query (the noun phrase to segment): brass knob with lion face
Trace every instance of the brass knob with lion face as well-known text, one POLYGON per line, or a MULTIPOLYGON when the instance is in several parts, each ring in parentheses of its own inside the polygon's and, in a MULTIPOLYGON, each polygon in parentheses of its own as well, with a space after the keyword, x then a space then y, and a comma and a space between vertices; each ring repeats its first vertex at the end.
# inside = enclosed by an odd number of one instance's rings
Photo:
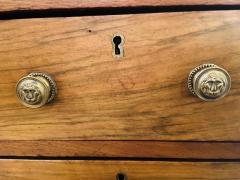
POLYGON ((57 89, 55 81, 47 74, 39 72, 35 72, 37 73, 31 73, 28 75, 24 77, 19 80, 16 86, 16 91, 17 97, 22 104, 27 107, 32 108, 39 108, 53 100, 57 93, 57 89))
POLYGON ((203 64, 199 66, 198 66, 191 71, 188 78, 188 88, 192 94, 196 96, 205 101, 214 101, 222 98, 227 95, 231 87, 231 79, 229 73, 224 69, 214 64, 203 64))

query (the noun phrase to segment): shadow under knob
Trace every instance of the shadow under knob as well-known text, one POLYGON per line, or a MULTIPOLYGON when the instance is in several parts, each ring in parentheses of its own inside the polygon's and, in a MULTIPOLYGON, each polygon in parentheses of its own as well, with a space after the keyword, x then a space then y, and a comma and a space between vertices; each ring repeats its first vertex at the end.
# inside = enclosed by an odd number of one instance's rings
POLYGON ((226 70, 216 65, 212 64, 202 64, 191 71, 188 78, 188 87, 192 94, 193 94, 201 99, 205 101, 214 101, 219 99, 225 96, 229 91, 231 87, 231 80, 230 76, 226 70))
POLYGON ((38 72, 36 73, 31 73, 28 75, 19 80, 19 81, 16 86, 16 93, 18 98, 21 103, 27 107, 32 108, 38 108, 52 101, 57 93, 57 89, 56 84, 54 81, 48 74, 38 72))

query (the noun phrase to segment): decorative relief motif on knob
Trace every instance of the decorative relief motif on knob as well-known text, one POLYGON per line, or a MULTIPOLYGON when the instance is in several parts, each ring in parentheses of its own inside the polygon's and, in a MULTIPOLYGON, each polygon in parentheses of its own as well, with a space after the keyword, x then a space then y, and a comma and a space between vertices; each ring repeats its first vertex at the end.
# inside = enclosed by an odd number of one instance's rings
POLYGON ((206 95, 207 96, 212 97, 220 95, 224 90, 226 87, 226 85, 223 79, 216 77, 216 74, 210 74, 208 78, 203 81, 200 86, 202 93, 206 95))
POLYGON ((219 99, 223 97, 229 92, 231 85, 231 79, 227 71, 213 64, 203 64, 193 69, 190 73, 188 79, 188 87, 190 91, 201 99, 207 101, 211 101, 219 99))
POLYGON ((20 99, 27 103, 32 105, 37 104, 42 100, 42 96, 41 92, 39 88, 32 83, 34 82, 27 82, 23 84, 21 84, 23 85, 19 87, 19 95, 20 99))
POLYGON ((18 98, 22 104, 28 107, 32 108, 36 108, 40 107, 53 100, 57 92, 56 84, 55 83, 52 78, 48 75, 43 73, 32 73, 27 76, 19 80, 16 87, 16 93, 18 98))

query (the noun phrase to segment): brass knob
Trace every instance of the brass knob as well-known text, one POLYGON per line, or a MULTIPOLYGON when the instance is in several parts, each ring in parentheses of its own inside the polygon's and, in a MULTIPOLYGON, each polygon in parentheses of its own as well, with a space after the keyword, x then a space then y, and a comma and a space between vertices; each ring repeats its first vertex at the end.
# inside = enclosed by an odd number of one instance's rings
POLYGON ((202 64, 191 71, 188 78, 188 87, 191 93, 203 100, 206 101, 214 101, 219 99, 225 96, 229 91, 231 87, 231 80, 230 76, 227 71, 222 68, 218 67, 217 65, 211 64, 202 64))
POLYGON ((48 75, 44 73, 36 72, 38 73, 31 73, 28 75, 19 80, 16 86, 16 93, 18 98, 21 103, 27 107, 34 108, 38 108, 48 103, 53 100, 57 92, 56 84, 52 78, 48 75))

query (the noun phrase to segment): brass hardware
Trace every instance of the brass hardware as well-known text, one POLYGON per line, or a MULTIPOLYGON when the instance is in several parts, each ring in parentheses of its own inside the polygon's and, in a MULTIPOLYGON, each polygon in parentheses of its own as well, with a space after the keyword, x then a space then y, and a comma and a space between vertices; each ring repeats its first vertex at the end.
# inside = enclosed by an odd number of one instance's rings
POLYGON ((113 53, 112 51, 113 57, 116 57, 114 58, 119 59, 123 57, 124 55, 124 51, 123 47, 124 43, 125 39, 124 41, 124 36, 120 34, 114 34, 112 39, 113 53))
POLYGON ((38 108, 53 100, 57 92, 56 84, 55 83, 53 79, 48 75, 44 73, 36 72, 38 73, 31 73, 28 75, 19 80, 16 86, 16 93, 18 98, 21 103, 27 107, 32 108, 38 108))
POLYGON ((193 94, 201 99, 205 101, 214 101, 219 99, 225 96, 229 91, 231 87, 231 80, 230 76, 227 71, 222 68, 218 67, 217 65, 211 64, 202 64, 191 71, 188 78, 188 87, 192 94, 193 94))

